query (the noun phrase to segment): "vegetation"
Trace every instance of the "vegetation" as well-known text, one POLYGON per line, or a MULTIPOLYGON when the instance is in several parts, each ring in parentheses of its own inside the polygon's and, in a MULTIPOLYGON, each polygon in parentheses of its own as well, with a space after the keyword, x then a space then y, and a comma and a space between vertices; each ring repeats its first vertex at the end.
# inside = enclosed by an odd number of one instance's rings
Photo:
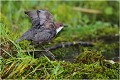
POLYGON ((1 39, 0 58, 1 59, 0 64, 1 69, 0 74, 1 78, 4 79, 118 79, 120 74, 119 73, 119 62, 114 63, 116 64, 111 64, 110 62, 106 62, 105 59, 112 59, 118 57, 119 53, 119 18, 119 9, 119 2, 117 1, 1 1, 1 5, 0 6, 1 10, 0 15, 0 30, 1 34, 0 39, 1 39), (28 51, 36 49, 41 49, 40 47, 34 48, 36 47, 32 45, 27 41, 23 41, 19 43, 14 42, 25 32, 25 31, 31 27, 30 19, 24 14, 25 9, 26 10, 35 10, 38 9, 46 9, 48 10, 54 15, 55 21, 60 21, 69 27, 65 27, 56 37, 51 43, 52 44, 46 44, 42 46, 45 47, 49 47, 54 45, 58 43, 70 42, 83 41, 93 42, 95 45, 94 47, 72 46, 67 48, 62 48, 50 51, 56 56, 56 60, 51 60, 49 57, 45 56, 39 56, 43 53, 37 52, 39 53, 31 53, 28 51), (23 52, 21 51, 26 50, 27 52, 23 52))

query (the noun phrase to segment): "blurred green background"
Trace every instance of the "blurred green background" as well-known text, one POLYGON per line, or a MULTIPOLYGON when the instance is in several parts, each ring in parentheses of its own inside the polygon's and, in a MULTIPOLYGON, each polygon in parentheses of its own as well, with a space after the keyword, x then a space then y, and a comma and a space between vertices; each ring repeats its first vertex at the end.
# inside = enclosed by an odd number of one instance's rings
MULTIPOLYGON (((27 15, 24 14, 24 11, 29 10, 35 10, 44 9, 49 11, 53 14, 55 21, 59 21, 63 23, 68 26, 63 29, 56 37, 52 42, 50 45, 46 43, 45 47, 48 47, 58 43, 71 42, 80 41, 91 42, 92 42, 96 45, 93 47, 88 47, 86 48, 81 46, 76 48, 74 47, 64 48, 53 51, 52 52, 60 59, 62 58, 63 60, 67 58, 72 59, 76 54, 77 53, 84 53, 84 49, 100 51, 105 58, 108 59, 112 59, 116 61, 118 61, 119 51, 119 1, 99 1, 95 0, 81 1, 61 1, 63 0, 57 1, 26 1, 22 0, 24 1, 1 1, 1 5, 0 6, 1 10, 0 14, 1 18, 0 17, 0 22, 1 28, 0 26, 1 37, 0 35, 1 43, 1 54, 4 62, 4 59, 11 59, 11 56, 17 58, 26 58, 30 55, 26 55, 20 51, 23 50, 30 50, 35 48, 27 41, 23 41, 19 43, 15 43, 16 40, 26 31, 31 27, 31 23, 30 20, 27 15), (13 51, 17 50, 17 53, 13 51)), ((10 78, 13 77, 12 75, 4 74, 3 73, 2 77, 9 76, 6 78, 10 78)), ((4 73, 5 68, 2 68, 4 73)), ((88 78, 90 79, 89 77, 95 77, 93 76, 89 76, 88 78)), ((13 61, 14 63, 14 59, 12 57, 13 61)), ((52 75, 52 78, 55 78, 52 75)), ((51 77, 47 77, 50 78, 51 78, 51 77)))

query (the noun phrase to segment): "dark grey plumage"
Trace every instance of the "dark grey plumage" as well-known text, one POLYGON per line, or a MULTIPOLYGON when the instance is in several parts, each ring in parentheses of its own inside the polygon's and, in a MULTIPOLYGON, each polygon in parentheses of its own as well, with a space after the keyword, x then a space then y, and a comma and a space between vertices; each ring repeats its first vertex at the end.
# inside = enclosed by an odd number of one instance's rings
POLYGON ((39 29, 32 28, 30 29, 22 35, 23 36, 16 41, 19 42, 23 40, 33 41, 31 42, 35 43, 39 43, 39 44, 44 42, 48 42, 52 40, 55 36, 56 34, 56 30, 54 29, 43 29, 45 28, 39 29))
POLYGON ((54 29, 46 29, 42 31, 37 33, 37 34, 34 35, 34 37, 32 41, 40 44, 40 43, 47 42, 51 41, 55 36, 56 34, 56 30, 54 29))
POLYGON ((27 40, 32 41, 32 40, 34 36, 38 31, 38 29, 32 28, 30 29, 23 34, 16 42, 19 42, 23 40, 27 40))
POLYGON ((52 40, 55 36, 62 28, 58 28, 63 26, 60 24, 62 23, 54 23, 53 21, 53 17, 48 11, 44 10, 38 10, 34 11, 30 11, 24 12, 31 18, 32 24, 32 28, 30 29, 22 35, 23 36, 16 41, 19 42, 23 40, 33 41, 31 42, 35 43, 39 43, 39 44, 44 42, 48 42, 52 40))

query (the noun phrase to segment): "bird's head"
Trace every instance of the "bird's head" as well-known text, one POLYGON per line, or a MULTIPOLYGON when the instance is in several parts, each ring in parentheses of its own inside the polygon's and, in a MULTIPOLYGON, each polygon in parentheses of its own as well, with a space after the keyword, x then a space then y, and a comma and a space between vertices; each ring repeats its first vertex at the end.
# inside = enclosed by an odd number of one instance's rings
POLYGON ((56 30, 57 33, 61 31, 63 27, 63 24, 60 22, 55 22, 55 26, 56 30))

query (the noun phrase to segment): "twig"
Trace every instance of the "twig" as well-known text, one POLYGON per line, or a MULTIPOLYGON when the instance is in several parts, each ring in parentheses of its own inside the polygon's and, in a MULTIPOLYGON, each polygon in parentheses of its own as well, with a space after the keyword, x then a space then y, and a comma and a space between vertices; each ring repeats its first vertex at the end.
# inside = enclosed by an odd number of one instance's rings
POLYGON ((96 14, 102 14, 102 12, 98 10, 89 9, 77 7, 74 7, 73 10, 79 11, 87 13, 96 14))
POLYGON ((90 47, 94 46, 94 44, 90 42, 86 42, 79 41, 75 42, 69 42, 57 44, 48 48, 45 48, 45 50, 30 50, 28 51, 24 50, 21 52, 42 52, 48 50, 48 51, 53 50, 60 48, 62 48, 72 46, 80 45, 86 47, 90 47))
POLYGON ((87 42, 77 41, 79 42, 69 42, 57 44, 54 46, 47 48, 45 49, 49 50, 53 50, 58 48, 62 48, 66 47, 79 45, 87 47, 92 46, 90 47, 94 46, 93 43, 87 42))

